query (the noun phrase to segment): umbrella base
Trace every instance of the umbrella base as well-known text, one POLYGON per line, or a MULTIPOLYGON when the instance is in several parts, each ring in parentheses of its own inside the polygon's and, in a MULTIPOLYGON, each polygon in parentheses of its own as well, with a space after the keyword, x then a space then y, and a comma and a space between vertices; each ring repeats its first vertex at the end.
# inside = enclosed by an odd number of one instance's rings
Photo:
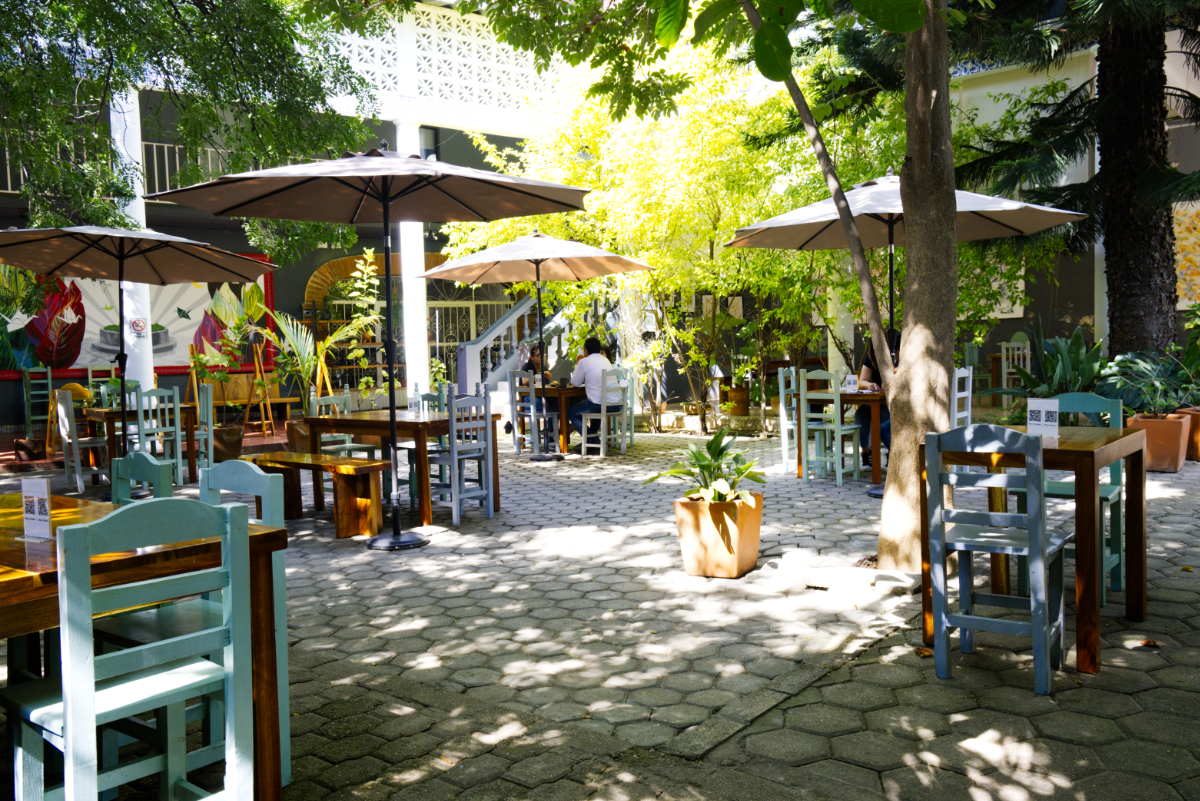
MULTIPOLYGON (((131 500, 136 501, 151 498, 154 494, 148 490, 133 489, 130 494, 131 500)), ((103 493, 98 497, 102 502, 111 503, 113 502, 111 490, 103 493)))
POLYGON ((869 497, 880 499, 884 498, 884 484, 873 485, 865 491, 869 497))
POLYGON ((395 551, 412 549, 422 547, 430 543, 429 539, 415 532, 410 531, 406 532, 402 531, 398 535, 392 532, 382 533, 368 540, 367 547, 374 550, 395 551))
POLYGON ((529 461, 534 462, 564 461, 563 455, 559 454, 547 454, 543 453, 541 454, 534 454, 529 457, 529 461))

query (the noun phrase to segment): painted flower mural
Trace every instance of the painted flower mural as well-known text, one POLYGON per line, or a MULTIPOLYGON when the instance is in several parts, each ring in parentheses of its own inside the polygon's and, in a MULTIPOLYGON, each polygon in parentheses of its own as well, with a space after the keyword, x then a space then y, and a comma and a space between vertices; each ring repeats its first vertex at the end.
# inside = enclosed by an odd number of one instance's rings
POLYGON ((56 282, 54 291, 48 295, 46 307, 27 323, 24 330, 35 349, 35 355, 42 364, 53 369, 62 369, 72 366, 79 357, 85 329, 85 309, 79 288, 73 280, 68 286, 60 279, 52 279, 56 282))

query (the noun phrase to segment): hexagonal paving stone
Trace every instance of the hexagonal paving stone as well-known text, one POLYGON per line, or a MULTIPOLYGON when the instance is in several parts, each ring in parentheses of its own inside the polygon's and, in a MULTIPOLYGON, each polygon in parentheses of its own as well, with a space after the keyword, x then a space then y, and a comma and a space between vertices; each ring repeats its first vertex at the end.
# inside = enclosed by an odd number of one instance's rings
POLYGON ((896 691, 896 696, 901 704, 915 706, 945 714, 961 712, 975 708, 977 703, 973 694, 965 689, 939 684, 933 683, 906 688, 896 691))
POLYGON ((1138 740, 1128 740, 1097 749, 1102 760, 1111 769, 1141 776, 1146 778, 1173 783, 1200 774, 1200 763, 1182 747, 1138 740))
POLYGON ((1033 718, 1031 722, 1041 735, 1079 745, 1094 747, 1105 745, 1124 739, 1124 736, 1112 720, 1071 712, 1058 712, 1033 718))
MULTIPOLYGON (((1095 689, 1121 693, 1135 693, 1150 689, 1164 682, 1156 682, 1156 678, 1161 671, 1156 671, 1152 674, 1136 670, 1132 670, 1115 667, 1106 666, 1097 674, 1078 674, 1077 678, 1086 687, 1095 689)), ((1197 682, 1196 690, 1200 690, 1200 681, 1197 682)), ((1196 671, 1196 675, 1200 680, 1200 671, 1196 671)))
POLYGON ((795 669, 796 663, 789 659, 777 658, 766 658, 751 662, 746 665, 748 673, 769 678, 774 678, 795 669))
POLYGON ((1037 734, 1028 719, 988 709, 976 709, 948 715, 951 726, 956 734, 975 737, 991 733, 1006 738, 1020 740, 1031 739, 1037 734))
POLYGON ((1200 668, 1188 666, 1173 666, 1152 672, 1148 675, 1161 686, 1200 694, 1200 668))
POLYGON ((675 737, 677 730, 673 727, 660 723, 646 721, 619 725, 615 730, 615 735, 635 746, 646 748, 651 748, 665 744, 675 737))
POLYGON ((1105 769, 1098 756, 1092 749, 1047 738, 1036 738, 1028 741, 1029 751, 1019 761, 1019 767, 1033 772, 1063 776, 1072 781, 1097 773, 1105 769))
POLYGON ((861 713, 850 709, 828 705, 822 703, 803 706, 790 709, 786 712, 786 725, 791 728, 826 737, 834 737, 861 731, 866 728, 866 722, 861 713))
POLYGON ((710 713, 708 709, 688 704, 678 704, 655 709, 650 717, 654 721, 678 728, 685 728, 699 723, 707 719, 710 713))
POLYGON ((890 689, 884 688, 869 684, 852 681, 828 686, 822 688, 822 694, 826 703, 858 710, 864 712, 897 704, 896 697, 890 689))
POLYGON ((1081 688, 1054 695, 1060 710, 1114 719, 1136 714, 1142 709, 1130 695, 1088 688, 1081 688))
POLYGON ((905 764, 905 756, 913 751, 910 743, 877 731, 865 731, 832 739, 830 742, 833 758, 876 771, 886 771, 901 767, 905 764))
POLYGON ((800 765, 830 757, 830 744, 826 738, 800 732, 784 729, 750 736, 746 741, 746 752, 753 757, 758 757, 789 765, 800 765))
POLYGON ((925 677, 921 670, 899 664, 889 664, 879 663, 855 668, 853 672, 855 680, 893 689, 899 689, 925 683, 925 677))
POLYGON ((626 700, 627 692, 611 688, 601 688, 597 687, 578 691, 571 696, 571 700, 592 707, 597 704, 616 704, 626 700))
POLYGON ((588 707, 581 704, 569 702, 553 702, 537 709, 537 714, 548 719, 563 722, 582 719, 590 715, 588 707))
POLYGON ((686 697, 687 703, 711 709, 718 709, 740 697, 735 693, 726 690, 714 689, 708 689, 697 692, 689 693, 686 697))
POLYGON ((494 684, 500 680, 502 674, 498 671, 481 667, 476 667, 457 671, 450 676, 449 680, 466 687, 477 687, 494 684))
POLYGON ((651 707, 661 707, 679 703, 683 700, 683 695, 676 691, 658 687, 635 690, 629 694, 629 702, 651 707))
POLYGON ((951 734, 951 728, 945 715, 910 706, 897 706, 868 712, 866 718, 869 728, 909 740, 929 740, 941 735, 951 734))
POLYGON ((1159 712, 1146 712, 1122 718, 1117 721, 1118 726, 1132 737, 1190 749, 1200 748, 1200 729, 1195 718, 1159 712))
POLYGON ((725 675, 717 678, 715 685, 717 689, 729 691, 741 695, 747 695, 767 684, 768 680, 761 676, 748 674, 725 675))
POLYGON ((673 674, 662 679, 661 686, 681 692, 688 693, 712 688, 714 677, 705 673, 687 672, 673 674))
POLYGON ((981 707, 1024 717, 1030 717, 1058 710, 1054 702, 1049 697, 1040 695, 1015 687, 1004 686, 976 692, 974 696, 981 707))
POLYGON ((615 724, 626 723, 650 718, 651 710, 647 707, 626 703, 616 704, 594 704, 591 710, 591 717, 610 723, 615 724))

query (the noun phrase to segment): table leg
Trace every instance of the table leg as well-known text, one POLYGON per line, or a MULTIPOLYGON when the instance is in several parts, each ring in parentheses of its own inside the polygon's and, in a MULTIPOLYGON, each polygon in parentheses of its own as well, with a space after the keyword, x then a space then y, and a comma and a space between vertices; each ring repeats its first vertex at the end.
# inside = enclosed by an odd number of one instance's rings
MULTIPOLYGON (((325 503, 323 487, 323 481, 321 472, 317 470, 312 470, 312 481, 314 500, 314 509, 322 512, 325 508, 325 503)), ((320 455, 320 445, 322 432, 317 426, 310 426, 310 453, 316 455, 320 455)))
POLYGON ((871 444, 872 458, 871 483, 875 485, 882 483, 881 429, 881 420, 882 402, 872 402, 869 406, 871 413, 871 444))
POLYGON ((282 774, 280 732, 280 718, 276 648, 276 627, 273 556, 272 552, 259 552, 252 550, 250 555, 251 591, 251 664, 253 679, 255 796, 258 801, 278 801, 282 796, 282 774))
POLYGON ((1125 561, 1126 579, 1125 584, 1126 618, 1135 621, 1144 621, 1148 615, 1147 578, 1146 474, 1145 465, 1145 450, 1141 449, 1125 458, 1125 561))
POLYGON ((337 539, 363 535, 373 536, 378 532, 374 525, 374 515, 371 501, 373 474, 355 475, 346 475, 334 473, 333 484, 335 515, 335 532, 337 539))
POLYGON ((194 483, 198 481, 195 431, 196 425, 196 410, 189 408, 184 410, 183 420, 186 431, 188 479, 189 483, 194 483))
POLYGON ((1079 458, 1076 464, 1075 477, 1076 510, 1075 515, 1076 609, 1077 669, 1083 673, 1097 673, 1100 668, 1100 588, 1103 547, 1101 539, 1101 524, 1098 474, 1093 458, 1079 458))
POLYGON ((281 756, 281 784, 285 786, 291 784, 290 711, 290 698, 288 672, 288 646, 286 592, 286 551, 280 550, 271 553, 274 597, 274 631, 276 652, 278 705, 279 709, 279 737, 281 756))
POLYGON ((422 431, 418 431, 415 440, 415 450, 417 463, 416 476, 418 496, 418 509, 422 525, 431 525, 433 521, 432 516, 432 503, 430 483, 430 467, 427 443, 429 437, 422 431))
MULTIPOLYGON (((991 554, 990 559, 990 584, 992 593, 999 595, 1009 595, 1011 586, 1009 564, 1009 556, 1002 554, 991 554)), ((1003 488, 988 488, 988 502, 989 512, 1004 513, 1008 511, 1008 498, 1007 491, 1003 488)), ((987 472, 1001 474, 1005 472, 1005 467, 989 467, 987 472)))
MULTIPOLYGON (((116 419, 110 422, 106 422, 106 431, 108 456, 111 464, 111 460, 122 457, 118 450, 118 438, 116 432, 116 419)), ((110 481, 111 479, 111 471, 110 473, 110 481)))
POLYGON ((569 445, 570 424, 568 417, 568 411, 567 397, 565 395, 559 397, 559 453, 566 455, 569 445))
POLYGON ((498 448, 494 446, 497 441, 497 422, 493 419, 491 426, 491 440, 493 444, 492 453, 492 470, 493 474, 492 478, 494 505, 494 511, 499 512, 501 507, 500 504, 500 492, 499 469, 498 448))
POLYGON ((919 496, 920 502, 921 542, 921 571, 922 639, 925 644, 932 647, 934 643, 934 627, 932 603, 931 562, 929 540, 928 498, 925 490, 926 474, 923 447, 920 451, 920 487, 919 496))
MULTIPOLYGON (((98 468, 102 466, 101 461, 96 448, 88 448, 86 452, 89 462, 89 467, 94 468, 98 468)), ((86 422, 87 435, 90 437, 97 437, 95 421, 89 419, 86 422)), ((93 473, 91 481, 93 486, 98 485, 100 477, 99 473, 93 473)))
POLYGON ((382 486, 383 472, 381 472, 371 474, 371 499, 373 518, 373 523, 377 531, 382 528, 382 496, 383 498, 382 486))
POLYGON ((302 492, 300 480, 300 471, 296 468, 288 468, 256 463, 262 471, 271 474, 281 474, 284 478, 284 505, 283 512, 285 520, 297 519, 303 517, 302 492))
MULTIPOLYGON (((992 390, 1001 387, 1000 366, 1000 359, 989 359, 991 370, 991 376, 992 390)), ((991 398, 991 403, 992 407, 999 407, 1001 404, 1000 396, 994 394, 991 398)))

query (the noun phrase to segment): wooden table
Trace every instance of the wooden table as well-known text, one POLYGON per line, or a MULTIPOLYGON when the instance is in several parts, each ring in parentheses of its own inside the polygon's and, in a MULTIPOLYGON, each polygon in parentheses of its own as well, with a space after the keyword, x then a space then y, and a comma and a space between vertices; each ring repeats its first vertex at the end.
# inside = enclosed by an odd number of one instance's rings
MULTIPOLYGON (((449 413, 410 410, 404 411, 397 410, 397 438, 401 440, 413 440, 417 463, 416 470, 420 479, 418 485, 418 507, 421 525, 432 525, 432 500, 429 480, 430 470, 428 447, 428 438, 449 435, 449 413)), ((320 451, 321 436, 338 433, 379 437, 383 445, 385 461, 390 461, 389 446, 390 427, 388 410, 357 411, 342 416, 308 416, 304 418, 310 429, 310 452, 317 455, 320 451)), ((492 422, 494 510, 500 511, 500 490, 497 434, 497 424, 501 415, 493 412, 492 422)), ((318 511, 324 509, 324 496, 319 481, 314 484, 314 505, 318 511)))
MULTIPOLYGON (((89 421, 89 434, 95 435, 96 424, 101 423, 105 425, 109 458, 119 458, 118 443, 119 438, 115 424, 121 418, 120 408, 88 408, 83 410, 85 418, 89 421)), ((182 418, 180 422, 185 439, 187 465, 188 469, 188 483, 198 482, 196 460, 195 433, 197 404, 180 402, 179 406, 182 418)), ((137 422, 136 410, 126 409, 126 421, 137 422)))
MULTIPOLYGON (((1076 497, 1075 529, 1077 669, 1084 673, 1097 673, 1100 668, 1100 588, 1104 550, 1099 490, 1099 470, 1121 459, 1125 459, 1124 517, 1125 521, 1126 618, 1137 622, 1147 619, 1147 560, 1145 431, 1102 427, 1061 427, 1057 444, 1047 442, 1043 451, 1043 469, 1072 471, 1075 475, 1076 497)), ((921 505, 922 535, 922 600, 925 643, 933 644, 932 590, 929 575, 930 564, 927 501, 924 490, 925 454, 922 443, 918 459, 922 478, 921 505)), ((1024 458, 1019 454, 943 453, 943 464, 980 465, 997 472, 1009 467, 1024 467, 1024 458)), ((999 568, 1008 557, 992 556, 992 593, 1009 594, 1007 571, 999 568)), ((1005 512, 1007 500, 1003 492, 989 492, 989 510, 1005 512)), ((1024 426, 1009 427, 1024 432, 1024 426)))
POLYGON ((385 461, 332 455, 280 451, 242 456, 242 460, 254 463, 265 471, 284 475, 284 519, 294 519, 303 515, 302 498, 299 474, 301 469, 311 470, 314 483, 314 500, 319 493, 323 501, 322 473, 331 474, 333 481, 336 538, 345 538, 362 535, 373 536, 378 533, 382 520, 380 481, 382 474, 390 465, 385 461))
MULTIPOLYGON (((991 379, 991 389, 1002 388, 1001 362, 1002 354, 998 353, 993 353, 989 355, 991 379)), ((1001 396, 997 395, 991 395, 991 407, 999 407, 1001 404, 1001 396)))
MULTIPOLYGON (((881 391, 849 392, 843 391, 840 395, 842 408, 848 405, 869 406, 871 411, 871 451, 872 455, 871 484, 882 484, 881 427, 881 413, 886 404, 886 395, 881 391)), ((808 401, 832 402, 834 396, 828 392, 808 392, 807 397, 808 401)), ((797 460, 797 477, 803 478, 802 460, 797 460)), ((798 447, 806 447, 806 443, 800 443, 798 447)), ((793 397, 799 402, 799 395, 793 397)), ((797 415, 802 410, 797 409, 797 415)), ((841 409, 838 414, 844 414, 841 409)))
POLYGON ((535 394, 539 397, 547 399, 557 399, 558 409, 559 454, 566 454, 568 449, 570 431, 571 431, 568 414, 571 403, 575 398, 586 398, 586 387, 560 386, 535 388, 535 394))
MULTIPOLYGON (((287 548, 287 529, 250 524, 251 651, 254 707, 254 747, 256 798, 262 801, 281 798, 280 718, 276 658, 275 610, 272 554, 287 548)), ((15 638, 57 627, 59 620, 55 542, 31 543, 22 541, 23 523, 20 494, 0 494, 0 611, 0 638, 15 638)), ((212 538, 92 557, 93 587, 106 587, 217 567, 220 563, 220 539, 212 538)), ((52 527, 97 521, 117 508, 111 504, 68 497, 52 496, 52 527)))

